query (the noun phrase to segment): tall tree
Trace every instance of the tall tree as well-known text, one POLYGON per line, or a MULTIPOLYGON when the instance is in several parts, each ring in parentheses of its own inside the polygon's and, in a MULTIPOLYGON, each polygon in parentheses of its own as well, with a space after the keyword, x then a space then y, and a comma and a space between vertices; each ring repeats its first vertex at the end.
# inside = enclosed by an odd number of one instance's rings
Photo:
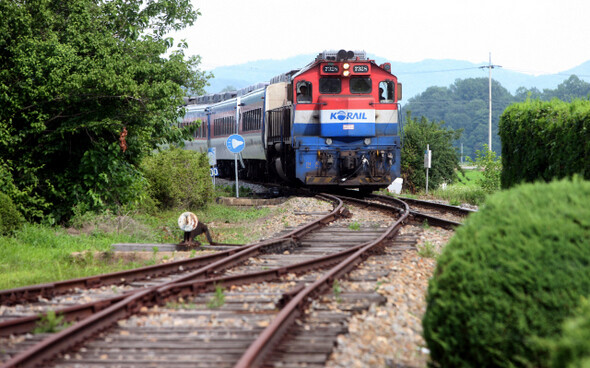
MULTIPOLYGON (((485 78, 472 78, 468 79, 458 79, 448 87, 430 87, 421 94, 411 99, 402 109, 406 112, 410 112, 415 116, 424 116, 428 119, 446 122, 451 129, 463 129, 463 134, 459 141, 454 142, 457 147, 463 144, 465 155, 474 158, 478 150, 482 150, 484 145, 488 143, 489 106, 488 95, 489 80, 485 78)), ((541 91, 534 87, 530 89, 523 87, 518 88, 514 96, 496 81, 492 79, 492 147, 495 152, 501 152, 501 142, 497 133, 499 117, 510 104, 532 99, 550 100, 554 97, 564 101, 570 101, 575 98, 590 98, 590 84, 573 75, 553 89, 545 89, 541 91)))
POLYGON ((11 196, 29 218, 45 216, 54 220, 66 219, 76 205, 94 209, 127 203, 140 197, 143 189, 143 178, 137 169, 139 161, 159 144, 181 140, 183 134, 174 124, 183 113, 180 108, 185 89, 201 92, 209 76, 198 70, 199 57, 185 57, 184 50, 188 46, 183 41, 174 48, 174 40, 165 36, 170 32, 193 24, 200 13, 192 7, 190 0, 11 0, 0 0, 0 148, 0 189, 11 196))
POLYGON ((590 83, 584 81, 580 79, 575 75, 571 75, 568 79, 559 84, 555 90, 544 89, 543 94, 543 100, 549 100, 553 98, 557 98, 561 100, 566 102, 570 102, 576 98, 590 98, 590 83))
MULTIPOLYGON (((481 150, 484 144, 488 144, 489 104, 488 100, 489 82, 488 78, 471 78, 467 79, 458 79, 448 87, 431 87, 418 96, 410 99, 403 109, 415 116, 425 116, 428 120, 443 121, 452 129, 462 129, 463 133, 460 140, 453 143, 458 147, 463 143, 464 155, 474 157, 477 150, 481 150)), ((497 134, 499 117, 506 107, 514 101, 514 96, 496 81, 492 79, 492 147, 496 152, 500 152, 500 139, 497 134)))
POLYGON ((414 119, 408 114, 404 128, 404 143, 402 149, 402 176, 404 180, 404 187, 414 192, 418 189, 425 188, 426 176, 423 166, 425 150, 428 144, 432 153, 432 167, 429 172, 429 187, 436 188, 443 182, 452 183, 458 178, 455 169, 460 170, 457 151, 453 146, 453 142, 461 136, 462 130, 453 130, 445 127, 443 122, 430 121, 423 116, 418 119, 414 119))

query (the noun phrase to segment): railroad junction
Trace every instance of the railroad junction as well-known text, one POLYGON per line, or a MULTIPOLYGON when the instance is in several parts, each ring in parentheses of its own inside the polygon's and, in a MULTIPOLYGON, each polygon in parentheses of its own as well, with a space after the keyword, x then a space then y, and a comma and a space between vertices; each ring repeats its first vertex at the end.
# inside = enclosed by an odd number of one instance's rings
MULTIPOLYGON (((377 362, 422 366, 428 355, 421 345, 419 317, 428 276, 434 265, 434 259, 420 256, 417 250, 427 242, 439 248, 453 231, 440 229, 430 217, 428 228, 421 224, 427 211, 423 207, 420 214, 389 198, 372 198, 366 200, 325 196, 320 200, 311 199, 318 208, 308 208, 307 214, 293 214, 304 222, 258 243, 221 248, 217 252, 177 263, 171 262, 161 271, 155 267, 144 271, 148 274, 113 275, 79 281, 69 286, 65 284, 7 291, 2 294, 2 345, 8 347, 2 354, 3 366, 32 366, 51 363, 55 366, 193 366, 198 361, 199 366, 252 366, 263 363, 279 366, 348 366, 352 364, 366 366, 377 362), (57 310, 76 323, 56 334, 29 334, 38 311, 26 317, 26 309, 44 307, 48 310, 57 310), (390 329, 378 328, 380 317, 387 317, 390 329)), ((457 226, 454 219, 447 227, 457 226)))

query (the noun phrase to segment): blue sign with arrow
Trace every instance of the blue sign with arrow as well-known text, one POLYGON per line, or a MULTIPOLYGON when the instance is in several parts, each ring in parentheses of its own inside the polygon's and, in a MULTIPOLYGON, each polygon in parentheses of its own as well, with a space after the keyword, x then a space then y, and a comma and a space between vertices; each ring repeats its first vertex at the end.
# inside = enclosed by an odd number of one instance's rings
POLYGON ((245 145, 245 141, 243 137, 241 135, 237 134, 233 134, 227 138, 226 145, 227 149, 232 153, 236 154, 241 152, 244 149, 245 145))

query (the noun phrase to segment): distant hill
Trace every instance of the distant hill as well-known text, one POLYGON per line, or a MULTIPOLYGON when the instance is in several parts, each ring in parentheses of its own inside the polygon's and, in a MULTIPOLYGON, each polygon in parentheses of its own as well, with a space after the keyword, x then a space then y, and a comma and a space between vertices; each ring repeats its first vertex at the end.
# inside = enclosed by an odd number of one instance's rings
MULTIPOLYGON (((409 98, 416 96, 431 86, 441 86, 446 87, 452 84, 458 79, 488 77, 488 68, 480 69, 481 64, 474 64, 470 62, 457 60, 437 60, 429 59, 412 63, 396 62, 369 54, 369 58, 374 59, 377 63, 390 62, 392 66, 392 71, 403 85, 403 102, 407 102, 409 98)), ((316 54, 307 54, 280 60, 261 60, 237 65, 220 67, 211 70, 215 77, 210 82, 210 86, 206 88, 208 93, 216 93, 231 85, 237 89, 261 82, 268 81, 275 76, 291 70, 301 68, 314 60, 316 54)), ((517 88, 522 87, 531 88, 535 87, 540 90, 548 88, 553 89, 570 75, 575 74, 583 80, 590 82, 590 60, 576 67, 558 74, 535 76, 499 68, 492 69, 492 78, 497 81, 514 95, 517 88)))

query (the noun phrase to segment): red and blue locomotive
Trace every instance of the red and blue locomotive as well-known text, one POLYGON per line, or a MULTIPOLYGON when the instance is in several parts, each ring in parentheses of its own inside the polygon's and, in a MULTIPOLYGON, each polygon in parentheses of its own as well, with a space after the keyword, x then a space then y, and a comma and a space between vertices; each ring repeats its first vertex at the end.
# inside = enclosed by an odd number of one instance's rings
POLYGON ((372 60, 367 59, 364 52, 339 50, 322 52, 306 67, 283 74, 272 79, 269 84, 262 84, 239 91, 191 98, 182 125, 200 123, 193 141, 187 143, 186 148, 204 152, 215 146, 220 174, 230 177, 234 169, 234 155, 225 148, 227 137, 232 134, 241 134, 245 140, 245 148, 240 154, 240 177, 260 179, 272 177, 296 184, 318 187, 351 187, 369 191, 387 186, 400 175, 400 112, 398 102, 401 98, 401 85, 391 73, 389 63, 378 65, 372 60))

